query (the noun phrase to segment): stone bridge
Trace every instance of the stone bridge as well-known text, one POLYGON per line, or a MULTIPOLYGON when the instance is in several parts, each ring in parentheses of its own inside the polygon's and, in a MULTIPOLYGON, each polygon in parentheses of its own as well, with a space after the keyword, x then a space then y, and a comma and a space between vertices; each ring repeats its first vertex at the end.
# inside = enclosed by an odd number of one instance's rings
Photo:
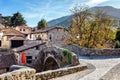
POLYGON ((31 67, 35 68, 36 70, 36 71, 40 72, 43 71, 56 69, 62 67, 62 62, 63 58, 62 51, 59 49, 55 47, 47 47, 43 49, 39 52, 38 56, 38 60, 37 58, 34 62, 33 60, 31 67))

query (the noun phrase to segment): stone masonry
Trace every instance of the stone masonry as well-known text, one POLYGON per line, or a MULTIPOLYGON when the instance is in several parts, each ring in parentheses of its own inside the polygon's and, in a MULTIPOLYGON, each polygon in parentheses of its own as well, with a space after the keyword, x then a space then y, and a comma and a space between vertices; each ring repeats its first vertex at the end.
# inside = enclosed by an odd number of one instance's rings
POLYGON ((87 69, 87 68, 86 64, 80 64, 82 65, 72 66, 74 67, 63 68, 55 70, 51 70, 39 73, 36 73, 36 70, 31 68, 25 67, 27 68, 22 68, 11 72, 5 73, 1 75, 0 76, 0 80, 46 80, 58 77, 66 75, 80 71, 87 69))

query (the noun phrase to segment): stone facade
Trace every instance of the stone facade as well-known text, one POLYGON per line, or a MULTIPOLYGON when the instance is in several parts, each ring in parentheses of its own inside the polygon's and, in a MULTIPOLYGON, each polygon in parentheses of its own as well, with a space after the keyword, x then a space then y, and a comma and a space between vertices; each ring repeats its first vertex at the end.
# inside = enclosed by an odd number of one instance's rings
POLYGON ((68 32, 64 29, 66 28, 60 27, 50 27, 48 28, 42 29, 28 35, 27 38, 29 40, 37 40, 37 39, 45 41, 54 41, 52 42, 59 41, 63 41, 65 38, 67 34, 68 36, 68 32))
POLYGON ((17 41, 18 43, 22 41, 23 42, 25 38, 25 35, 18 31, 12 28, 4 28, 0 29, 0 45, 1 43, 0 47, 5 48, 12 48, 13 47, 13 43, 12 45, 13 41, 17 41))
POLYGON ((32 32, 32 28, 27 26, 17 26, 16 25, 15 30, 22 32, 20 33, 28 34, 32 32))
POLYGON ((29 40, 31 41, 24 41, 24 45, 13 49, 14 53, 18 55, 17 58, 19 64, 22 65, 31 65, 32 62, 38 58, 38 55, 41 50, 46 46, 45 43, 46 42, 37 41, 33 41, 29 40), (21 60, 22 60, 22 53, 25 53, 25 63, 23 64, 21 60))

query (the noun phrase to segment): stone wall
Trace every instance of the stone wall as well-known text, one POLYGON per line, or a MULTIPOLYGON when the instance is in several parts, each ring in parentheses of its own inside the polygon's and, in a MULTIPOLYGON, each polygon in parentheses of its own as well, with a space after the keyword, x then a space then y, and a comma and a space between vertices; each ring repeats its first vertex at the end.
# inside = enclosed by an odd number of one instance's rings
POLYGON ((87 69, 87 66, 85 65, 78 65, 76 66, 67 68, 63 68, 55 70, 43 72, 35 74, 36 80, 48 80, 54 78, 59 77, 70 74, 80 71, 87 69))
POLYGON ((77 46, 73 46, 69 45, 70 46, 64 46, 64 48, 66 48, 70 50, 78 55, 89 56, 115 56, 120 55, 120 48, 115 48, 117 49, 111 48, 113 49, 95 49, 85 48, 81 48, 77 46))
POLYGON ((82 64, 80 65, 79 65, 72 67, 63 68, 55 70, 51 70, 39 73, 36 73, 35 69, 30 68, 26 67, 27 68, 21 68, 21 69, 10 72, 0 75, 0 80, 47 80, 58 77, 73 73, 87 69, 87 68, 86 64, 82 64))
POLYGON ((0 75, 0 80, 35 80, 35 70, 30 68, 24 68, 14 71, 10 72, 0 75))

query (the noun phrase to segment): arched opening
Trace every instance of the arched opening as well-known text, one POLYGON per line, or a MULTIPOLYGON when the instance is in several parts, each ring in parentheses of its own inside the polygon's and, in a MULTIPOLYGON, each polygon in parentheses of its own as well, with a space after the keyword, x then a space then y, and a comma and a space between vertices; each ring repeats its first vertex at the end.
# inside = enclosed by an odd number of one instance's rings
POLYGON ((55 59, 56 58, 54 58, 50 56, 51 57, 46 58, 44 65, 44 71, 48 70, 52 70, 56 69, 60 67, 55 59))

